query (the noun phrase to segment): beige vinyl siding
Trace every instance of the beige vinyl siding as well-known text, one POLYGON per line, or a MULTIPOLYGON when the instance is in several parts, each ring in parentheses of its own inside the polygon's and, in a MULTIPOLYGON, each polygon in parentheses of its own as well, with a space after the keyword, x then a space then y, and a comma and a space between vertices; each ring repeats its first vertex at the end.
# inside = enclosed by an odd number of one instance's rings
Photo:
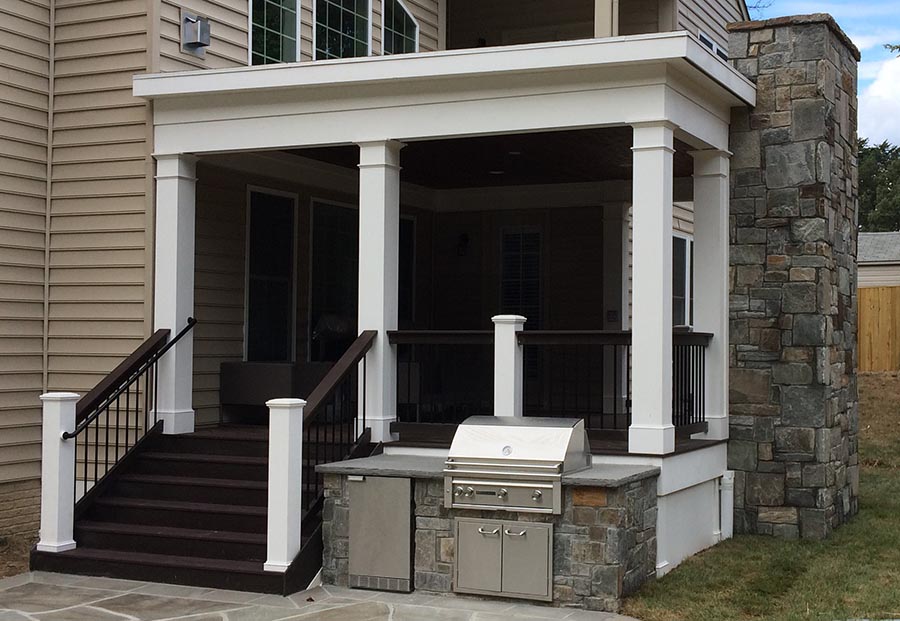
POLYGON ((877 265, 860 263, 858 270, 858 284, 859 288, 900 286, 900 264, 882 265, 877 265))
POLYGON ((221 68, 247 65, 249 37, 248 31, 249 17, 249 0, 160 0, 159 26, 160 56, 160 71, 177 71, 204 68, 221 68), (180 13, 182 6, 189 12, 209 17, 211 24, 211 42, 203 59, 181 52, 180 45, 180 13))
POLYGON ((148 228, 152 220, 147 208, 147 176, 150 169, 148 137, 148 104, 131 96, 132 75, 148 68, 146 0, 56 0, 50 240, 48 363, 48 387, 85 393, 148 335, 152 292, 149 285, 151 252, 147 248, 148 228))
POLYGON ((247 182, 242 176, 217 168, 200 165, 198 169, 195 263, 195 311, 198 323, 194 330, 194 392, 193 402, 197 425, 216 423, 219 415, 219 368, 222 362, 242 360, 243 356, 246 192, 247 182))
POLYGON ((479 39, 484 39, 488 46, 557 40, 568 40, 594 37, 594 0, 556 0, 552 3, 541 0, 453 0, 450 5, 447 27, 449 49, 473 48, 478 46, 479 39))
MULTIPOLYGON (((43 387, 43 339, 47 154, 50 54, 50 0, 4 0, 0 5, 0 483, 39 478, 41 419, 38 399, 43 387)), ((10 532, 22 526, 21 521, 32 522, 24 513, 2 508, 0 512, 0 532, 10 532)))
POLYGON ((678 29, 687 30, 696 35, 702 30, 712 38, 714 42, 724 50, 728 51, 728 34, 725 28, 727 24, 744 20, 738 0, 680 0, 678 6, 678 29))

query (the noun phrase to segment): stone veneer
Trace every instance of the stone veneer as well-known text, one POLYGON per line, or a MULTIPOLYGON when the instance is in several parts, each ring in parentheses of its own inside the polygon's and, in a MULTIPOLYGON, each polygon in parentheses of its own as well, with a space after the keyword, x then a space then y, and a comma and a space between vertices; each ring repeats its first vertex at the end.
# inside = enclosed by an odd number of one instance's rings
POLYGON ((822 539, 858 511, 858 415, 856 369, 857 265, 857 67, 859 52, 829 15, 810 15, 731 25, 730 54, 737 68, 758 85, 757 109, 735 109, 731 129, 732 164, 730 361, 731 365, 729 468, 735 470, 735 529, 739 532, 822 539))
MULTIPOLYGON (((562 515, 492 511, 449 510, 444 507, 443 481, 439 479, 416 479, 414 491, 415 517, 414 585, 416 591, 444 594, 451 594, 455 545, 453 518, 461 517, 554 523, 554 581, 553 605, 616 612, 623 598, 656 576, 657 474, 616 488, 564 487, 564 509, 562 515)), ((348 584, 349 520, 349 494, 344 475, 326 474, 323 522, 323 583, 344 586, 348 584)))

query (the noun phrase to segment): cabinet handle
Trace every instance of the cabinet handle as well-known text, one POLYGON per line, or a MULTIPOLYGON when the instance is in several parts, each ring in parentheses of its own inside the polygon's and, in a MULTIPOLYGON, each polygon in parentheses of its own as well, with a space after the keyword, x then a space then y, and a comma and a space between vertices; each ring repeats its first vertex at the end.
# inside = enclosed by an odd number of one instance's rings
POLYGON ((479 527, 478 529, 478 533, 484 535, 495 535, 499 534, 500 530, 501 529, 497 528, 492 531, 488 531, 483 528, 484 527, 479 527))
POLYGON ((505 529, 504 533, 508 536, 517 537, 525 536, 525 535, 527 531, 525 530, 520 531, 522 532, 516 533, 512 532, 508 529, 505 529))

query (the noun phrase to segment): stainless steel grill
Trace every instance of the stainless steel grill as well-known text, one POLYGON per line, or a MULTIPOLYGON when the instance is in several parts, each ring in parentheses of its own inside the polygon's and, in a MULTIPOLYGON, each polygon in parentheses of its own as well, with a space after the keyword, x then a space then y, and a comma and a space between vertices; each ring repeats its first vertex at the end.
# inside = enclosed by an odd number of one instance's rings
POLYGON ((516 511, 560 514, 562 510, 561 476, 591 467, 589 444, 582 419, 475 416, 458 426, 444 467, 445 506, 453 508, 496 509, 516 511))

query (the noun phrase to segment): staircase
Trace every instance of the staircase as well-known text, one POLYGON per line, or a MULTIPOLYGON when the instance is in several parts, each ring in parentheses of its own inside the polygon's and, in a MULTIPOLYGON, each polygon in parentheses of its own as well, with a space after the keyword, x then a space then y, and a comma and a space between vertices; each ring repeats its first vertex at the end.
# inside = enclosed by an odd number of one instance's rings
MULTIPOLYGON (((302 550, 287 574, 265 572, 267 511, 268 427, 231 425, 180 435, 148 434, 112 476, 76 509, 75 526, 76 549, 59 553, 32 552, 32 569, 286 595, 306 587, 321 567, 321 509, 313 476, 304 477, 302 550)), ((342 433, 341 428, 322 423, 306 429, 304 445, 304 475, 316 465, 344 457, 329 454, 336 433, 342 433)), ((367 444, 358 447, 353 456, 371 455, 374 447, 367 444)))

